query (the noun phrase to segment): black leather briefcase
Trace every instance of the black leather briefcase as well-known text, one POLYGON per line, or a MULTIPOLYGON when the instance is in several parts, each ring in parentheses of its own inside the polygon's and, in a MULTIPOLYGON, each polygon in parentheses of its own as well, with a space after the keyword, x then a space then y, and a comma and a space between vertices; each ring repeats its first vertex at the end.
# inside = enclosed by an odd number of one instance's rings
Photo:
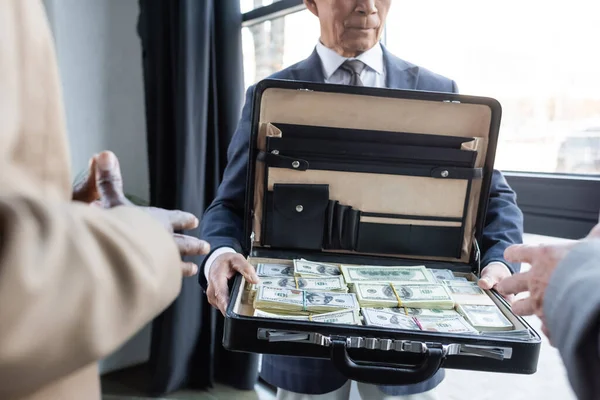
MULTIPOLYGON (((268 262, 288 264, 294 259, 341 264, 392 266, 397 265, 447 269, 475 281, 480 273, 480 248, 501 117, 500 104, 493 99, 452 94, 357 87, 274 80, 264 80, 255 87, 244 221, 245 253, 251 263, 268 262)), ((456 334, 256 317, 252 306, 242 300, 245 282, 239 274, 234 281, 226 317, 223 343, 227 349, 235 351, 331 359, 340 372, 350 379, 376 384, 409 384, 424 381, 441 368, 524 374, 536 372, 541 342, 540 337, 525 320, 513 314, 508 303, 494 291, 487 293, 517 329, 528 334, 524 337, 512 338, 474 334, 456 334)))

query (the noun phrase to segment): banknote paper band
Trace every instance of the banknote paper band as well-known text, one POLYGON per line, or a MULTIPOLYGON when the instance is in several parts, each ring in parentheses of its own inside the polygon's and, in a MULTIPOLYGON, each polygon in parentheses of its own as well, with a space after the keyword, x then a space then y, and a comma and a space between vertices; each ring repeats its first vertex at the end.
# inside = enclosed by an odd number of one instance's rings
MULTIPOLYGON (((392 283, 389 283, 390 286, 392 290, 394 295, 395 295, 397 301, 398 307, 403 307, 402 302, 399 295, 398 294, 396 290, 396 289, 392 283)), ((408 316, 408 314, 405 307, 404 307, 407 314, 408 316)))

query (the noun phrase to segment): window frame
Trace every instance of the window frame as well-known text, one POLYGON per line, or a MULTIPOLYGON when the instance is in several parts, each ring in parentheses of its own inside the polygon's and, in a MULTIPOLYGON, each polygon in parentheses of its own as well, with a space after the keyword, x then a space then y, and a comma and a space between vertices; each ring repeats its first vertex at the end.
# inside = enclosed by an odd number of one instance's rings
MULTIPOLYGON (((584 237, 599 220, 600 214, 600 175, 578 175, 551 173, 539 173, 507 170, 502 171, 507 181, 517 195, 517 202, 524 215, 526 233, 573 239, 584 237)), ((247 27, 269 20, 282 17, 306 9, 302 0, 278 0, 269 5, 263 6, 242 14, 242 27, 247 27)), ((386 45, 386 35, 385 30, 381 41, 386 45)))

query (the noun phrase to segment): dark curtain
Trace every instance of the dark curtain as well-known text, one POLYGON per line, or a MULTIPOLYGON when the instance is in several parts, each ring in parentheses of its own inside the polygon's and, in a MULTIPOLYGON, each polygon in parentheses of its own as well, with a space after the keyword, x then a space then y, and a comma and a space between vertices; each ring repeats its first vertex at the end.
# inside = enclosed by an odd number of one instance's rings
MULTIPOLYGON (((140 15, 138 23, 138 33, 142 42, 151 202, 154 206, 191 212, 200 217, 215 195, 226 164, 226 149, 239 119, 243 98, 243 76, 241 42, 241 18, 239 0, 140 0, 140 15)), ((150 366, 152 394, 161 395, 183 388, 204 389, 218 381, 240 389, 252 389, 257 379, 258 359, 256 355, 228 352, 222 348, 223 317, 209 306, 196 278, 184 279, 181 295, 153 324, 150 366)))

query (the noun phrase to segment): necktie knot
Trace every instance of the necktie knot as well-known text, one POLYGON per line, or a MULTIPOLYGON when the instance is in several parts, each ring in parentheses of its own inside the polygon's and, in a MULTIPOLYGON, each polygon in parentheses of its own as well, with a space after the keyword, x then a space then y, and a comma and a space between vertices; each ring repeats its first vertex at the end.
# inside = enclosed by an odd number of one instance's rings
POLYGON ((360 79, 360 75, 366 67, 366 64, 359 60, 347 60, 339 67, 343 70, 349 73, 351 77, 349 84, 355 86, 363 86, 362 80, 360 79))

